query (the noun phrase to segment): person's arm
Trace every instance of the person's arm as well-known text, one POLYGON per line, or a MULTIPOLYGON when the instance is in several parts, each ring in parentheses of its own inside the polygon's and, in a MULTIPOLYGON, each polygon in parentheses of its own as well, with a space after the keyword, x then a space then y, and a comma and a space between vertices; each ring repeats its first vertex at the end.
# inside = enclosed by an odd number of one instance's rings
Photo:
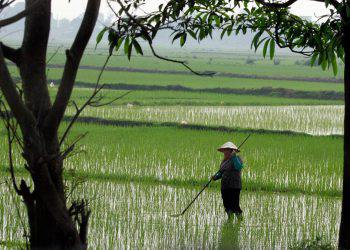
POLYGON ((233 162, 234 167, 237 171, 241 171, 243 169, 244 165, 242 160, 239 156, 235 155, 233 155, 231 159, 232 164, 233 162))
POLYGON ((221 179, 222 177, 222 173, 223 172, 219 171, 214 175, 212 176, 212 180, 216 181, 217 180, 221 179))

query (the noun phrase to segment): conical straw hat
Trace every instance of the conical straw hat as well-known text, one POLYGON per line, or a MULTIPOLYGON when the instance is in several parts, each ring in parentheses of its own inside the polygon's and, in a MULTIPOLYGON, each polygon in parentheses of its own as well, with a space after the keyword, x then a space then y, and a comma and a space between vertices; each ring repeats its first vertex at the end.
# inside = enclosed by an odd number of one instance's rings
POLYGON ((223 149, 231 149, 237 151, 235 152, 240 152, 240 151, 237 146, 233 143, 231 142, 226 142, 226 143, 222 145, 222 146, 217 149, 218 151, 222 152, 223 149))

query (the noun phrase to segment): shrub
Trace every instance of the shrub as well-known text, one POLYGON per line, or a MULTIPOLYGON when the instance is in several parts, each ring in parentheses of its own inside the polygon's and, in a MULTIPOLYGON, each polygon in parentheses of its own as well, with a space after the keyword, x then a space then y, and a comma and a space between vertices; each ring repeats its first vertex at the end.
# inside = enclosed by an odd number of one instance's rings
POLYGON ((281 61, 280 59, 276 58, 275 58, 273 62, 275 66, 276 65, 280 65, 281 61))
POLYGON ((295 61, 295 65, 298 65, 311 66, 311 60, 310 59, 308 60, 299 60, 295 61))
POLYGON ((255 58, 248 57, 246 60, 246 64, 250 65, 255 64, 256 60, 255 58))

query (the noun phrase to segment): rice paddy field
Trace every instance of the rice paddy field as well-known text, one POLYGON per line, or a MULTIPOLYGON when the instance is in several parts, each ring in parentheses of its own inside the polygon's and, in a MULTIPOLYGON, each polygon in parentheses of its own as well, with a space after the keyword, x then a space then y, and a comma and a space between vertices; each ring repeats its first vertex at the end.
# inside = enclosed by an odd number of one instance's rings
MULTIPOLYGON (((108 120, 125 121, 137 121, 153 123, 170 123, 182 125, 198 125, 222 127, 240 129, 254 129, 280 131, 291 131, 316 135, 339 135, 343 134, 343 128, 344 110, 343 106, 259 106, 226 106, 222 107, 208 106, 175 106, 141 107, 129 105, 98 108, 87 108, 83 114, 83 117, 94 117, 108 120)), ((72 106, 67 110, 67 114, 73 115, 75 110, 72 106)))
MULTIPOLYGON (((66 161, 64 173, 68 190, 78 181, 82 183, 70 199, 86 198, 89 202, 92 212, 89 234, 89 249, 288 249, 306 240, 315 240, 318 236, 326 243, 336 247, 340 215, 342 180, 342 150, 344 109, 341 100, 215 93, 197 91, 141 90, 134 89, 130 94, 112 104, 98 108, 87 107, 73 130, 68 143, 81 134, 89 132, 77 149, 77 154, 66 161), (250 134, 250 138, 242 149, 241 155, 246 165, 242 173, 243 189, 241 196, 241 206, 244 212, 243 222, 228 222, 222 205, 219 181, 211 184, 184 216, 175 219, 171 215, 180 212, 218 169, 222 155, 215 150, 226 141, 234 141, 237 145, 250 134)), ((304 91, 331 91, 342 93, 342 85, 334 82, 312 82, 231 78, 227 77, 202 78, 184 74, 157 74, 133 72, 106 71, 103 77, 103 83, 114 84, 121 82, 144 85, 164 85, 173 84, 197 89, 223 87, 232 88, 244 88, 279 87, 304 91)), ((188 53, 181 55, 198 68, 223 72, 234 72, 264 76, 315 77, 330 80, 331 75, 316 68, 310 69, 294 62, 307 59, 288 56, 281 57, 281 66, 259 58, 253 67, 244 64, 248 54, 188 53)), ((23 224, 26 220, 24 205, 8 188, 9 179, 5 130, 0 124, 0 159, 1 165, 0 194, 0 249, 18 249, 25 244, 23 224)), ((158 61, 149 57, 137 57, 130 63, 118 55, 112 59, 110 66, 133 68, 184 71, 180 67, 158 61)), ((82 62, 83 66, 101 66, 105 57, 104 51, 89 51, 82 62)), ((99 72, 96 68, 80 70, 78 81, 93 84, 99 72)), ((72 99, 80 106, 91 92, 90 88, 80 87, 74 90, 72 99)), ((19 178, 28 178, 19 151, 15 151, 15 170, 19 178)), ((102 93, 106 101, 125 93, 128 89, 118 90, 107 89, 102 93)), ((60 126, 62 131, 67 127, 67 122, 74 113, 72 104, 66 112, 66 121, 60 126)), ((49 70, 49 78, 58 79, 62 69, 57 68, 49 70)), ((51 63, 62 65, 64 56, 59 53, 51 63)), ((57 82, 50 90, 53 98, 57 88, 57 82)))
MULTIPOLYGON (((187 50, 181 47, 181 53, 178 51, 160 48, 159 53, 166 54, 168 57, 186 60, 194 69, 232 73, 238 72, 242 74, 255 75, 280 76, 289 76, 294 77, 299 76, 329 78, 334 78, 332 71, 323 71, 316 67, 310 68, 305 65, 308 58, 298 56, 290 54, 283 54, 279 53, 276 55, 280 62, 278 65, 268 59, 264 59, 259 52, 255 54, 248 51, 219 51, 187 50), (248 67, 246 63, 248 58, 253 59, 254 64, 248 67)), ((129 61, 124 55, 117 54, 112 57, 110 61, 110 66, 147 69, 170 70, 185 71, 183 66, 167 62, 161 61, 156 58, 152 57, 150 51, 144 50, 145 56, 134 55, 134 60, 129 61)), ((105 62, 107 50, 102 47, 96 50, 92 48, 86 52, 81 64, 85 65, 92 65, 96 66, 101 65, 105 62)), ((49 62, 53 64, 62 64, 65 59, 64 49, 62 48, 57 55, 49 62)), ((342 77, 341 73, 335 78, 342 77)), ((343 67, 340 63, 340 72, 343 67)))

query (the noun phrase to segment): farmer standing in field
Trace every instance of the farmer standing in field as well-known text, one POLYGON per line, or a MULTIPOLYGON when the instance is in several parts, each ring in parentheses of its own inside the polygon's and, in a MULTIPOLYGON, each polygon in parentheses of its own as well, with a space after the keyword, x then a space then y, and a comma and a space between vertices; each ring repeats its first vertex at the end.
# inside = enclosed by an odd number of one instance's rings
POLYGON ((242 211, 239 204, 240 202, 240 192, 242 188, 241 173, 243 166, 243 162, 241 158, 237 155, 240 151, 235 144, 231 142, 227 142, 217 149, 224 154, 224 158, 220 165, 220 169, 211 179, 216 180, 221 179, 221 191, 223 202, 224 207, 229 219, 232 219, 235 214, 240 221, 242 218, 242 211))

